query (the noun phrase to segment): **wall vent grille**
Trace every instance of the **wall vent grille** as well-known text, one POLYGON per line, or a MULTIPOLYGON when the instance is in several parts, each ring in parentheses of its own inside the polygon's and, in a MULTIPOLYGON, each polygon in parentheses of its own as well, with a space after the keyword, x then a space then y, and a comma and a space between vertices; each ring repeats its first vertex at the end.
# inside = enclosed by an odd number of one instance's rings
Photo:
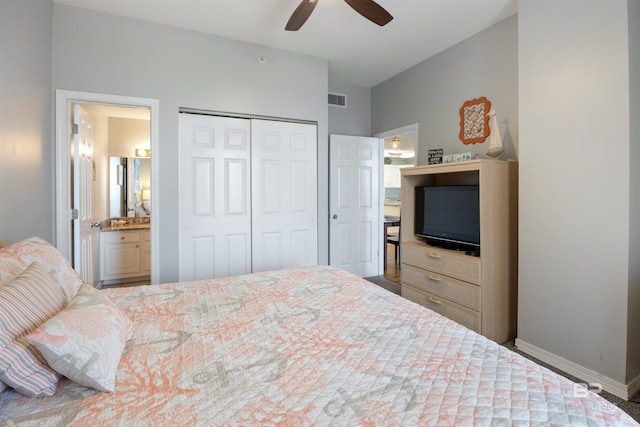
POLYGON ((340 107, 345 108, 347 107, 347 96, 343 94, 332 93, 328 93, 328 102, 330 106, 340 107))

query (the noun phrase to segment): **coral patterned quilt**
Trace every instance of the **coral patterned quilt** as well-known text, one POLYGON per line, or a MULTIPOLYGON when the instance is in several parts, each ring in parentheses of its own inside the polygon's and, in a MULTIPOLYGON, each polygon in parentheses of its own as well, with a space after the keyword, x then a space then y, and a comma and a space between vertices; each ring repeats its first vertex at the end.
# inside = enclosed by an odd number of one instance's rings
POLYGON ((116 425, 183 426, 335 425, 339 426, 526 425, 637 425, 626 413, 591 392, 576 393, 572 382, 435 313, 354 276, 330 267, 320 266, 254 274, 223 279, 104 290, 134 324, 134 334, 128 342, 118 368, 116 390, 111 393, 98 392, 62 379, 53 398, 26 398, 10 390, 0 393, 0 425, 68 425, 83 426, 116 425))

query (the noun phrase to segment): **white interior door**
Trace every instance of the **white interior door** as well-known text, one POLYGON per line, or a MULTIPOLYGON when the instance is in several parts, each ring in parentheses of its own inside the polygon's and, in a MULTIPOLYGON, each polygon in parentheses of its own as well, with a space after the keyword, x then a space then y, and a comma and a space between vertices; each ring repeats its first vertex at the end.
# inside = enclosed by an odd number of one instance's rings
POLYGON ((179 224, 179 277, 181 281, 229 276, 251 272, 250 138, 250 120, 243 119, 181 113, 179 121, 179 187, 180 193, 179 224))
POLYGON ((338 267, 362 277, 379 275, 379 248, 381 224, 380 201, 380 168, 381 144, 378 138, 339 135, 330 135, 330 199, 329 203, 330 221, 329 231, 330 235, 330 265, 338 267))
POLYGON ((74 211, 73 228, 73 252, 74 268, 85 283, 94 287, 94 243, 97 243, 97 233, 93 226, 93 180, 94 176, 93 147, 93 126, 91 118, 85 110, 78 104, 74 104, 73 121, 74 126, 73 139, 74 154, 73 161, 73 207, 74 211))
POLYGON ((262 120, 252 120, 252 234, 253 268, 254 272, 317 264, 317 130, 316 125, 262 120))

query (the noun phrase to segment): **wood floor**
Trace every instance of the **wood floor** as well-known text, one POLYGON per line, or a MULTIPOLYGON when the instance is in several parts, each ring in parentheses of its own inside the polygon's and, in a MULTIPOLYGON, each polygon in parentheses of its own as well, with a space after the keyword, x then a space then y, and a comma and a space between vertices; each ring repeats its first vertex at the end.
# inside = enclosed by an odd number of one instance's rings
POLYGON ((384 275, 379 276, 367 277, 365 279, 389 291, 399 295, 401 294, 400 283, 400 264, 395 262, 394 257, 394 250, 392 245, 389 245, 388 252, 388 258, 387 267, 384 275))
POLYGON ((400 264, 399 257, 397 263, 395 260, 395 246, 390 244, 387 247, 387 265, 384 274, 384 278, 388 280, 392 281, 396 283, 400 283, 400 264))
POLYGON ((127 287, 140 286, 149 285, 151 281, 147 280, 143 280, 145 281, 135 281, 118 283, 110 284, 104 284, 99 288, 102 289, 117 287, 127 287))

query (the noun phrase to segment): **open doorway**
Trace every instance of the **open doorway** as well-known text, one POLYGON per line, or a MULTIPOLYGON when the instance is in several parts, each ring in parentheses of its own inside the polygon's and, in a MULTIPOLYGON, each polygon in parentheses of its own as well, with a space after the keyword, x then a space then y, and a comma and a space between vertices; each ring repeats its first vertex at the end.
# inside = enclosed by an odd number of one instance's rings
POLYGON ((138 227, 146 227, 146 233, 140 232, 139 251, 146 250, 147 261, 141 254, 139 273, 149 277, 151 283, 158 283, 158 225, 157 216, 144 218, 147 212, 151 215, 150 190, 154 188, 154 204, 158 206, 158 174, 152 171, 157 171, 158 123, 158 100, 79 92, 57 91, 56 96, 56 216, 56 246, 88 283, 95 284, 103 282, 102 277, 99 237, 102 226, 121 223, 125 218, 138 227), (121 183, 119 202, 127 205, 113 206, 110 184, 110 179, 121 183), (76 149, 79 139, 84 144, 81 150, 76 149), (130 165, 129 174, 125 174, 126 164, 130 165), (118 162, 113 162, 112 158, 119 158, 118 162), (84 120, 78 121, 78 116, 82 116, 84 120))
POLYGON ((383 228, 380 233, 382 237, 381 247, 383 248, 383 266, 385 279, 398 283, 400 282, 401 247, 400 237, 401 217, 401 209, 402 201, 400 195, 401 177, 401 169, 416 166, 416 158, 418 135, 418 123, 383 132, 374 136, 384 140, 384 157, 382 197, 383 201, 383 217, 381 221, 383 228))

